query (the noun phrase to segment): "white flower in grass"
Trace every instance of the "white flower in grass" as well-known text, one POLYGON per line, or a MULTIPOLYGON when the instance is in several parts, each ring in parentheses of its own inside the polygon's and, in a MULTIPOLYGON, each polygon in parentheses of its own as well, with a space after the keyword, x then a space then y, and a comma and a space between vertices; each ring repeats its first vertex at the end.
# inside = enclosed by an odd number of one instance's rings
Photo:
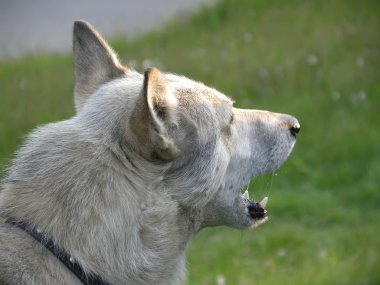
POLYGON ((367 95, 365 91, 361 90, 359 92, 351 94, 351 102, 355 104, 356 103, 358 103, 366 101, 367 97, 367 95))
POLYGON ((314 65, 318 64, 319 60, 318 56, 314 54, 312 54, 308 56, 307 59, 308 64, 313 65, 314 65))
POLYGON ((327 252, 326 249, 322 249, 324 248, 320 249, 319 249, 317 253, 318 257, 321 258, 321 259, 326 257, 327 256, 327 252))
POLYGON ((25 79, 21 79, 18 83, 18 85, 19 89, 24 90, 27 88, 28 83, 25 79))
POLYGON ((362 67, 363 66, 365 62, 363 57, 359 56, 356 58, 356 64, 360 67, 362 67))
POLYGON ((279 257, 283 257, 286 256, 287 253, 285 249, 284 248, 280 248, 277 252, 277 254, 279 257))
POLYGON ((365 101, 367 97, 367 95, 365 91, 362 90, 358 92, 357 95, 357 99, 360 101, 365 101))
POLYGON ((245 34, 244 32, 243 38, 244 36, 244 41, 247 42, 251 42, 253 38, 252 33, 250 32, 246 32, 245 34))
POLYGON ((226 284, 225 277, 222 275, 218 275, 216 278, 216 285, 224 285, 226 284))
POLYGON ((258 73, 259 71, 259 75, 262 79, 266 79, 269 75, 269 73, 267 69, 265 68, 259 68, 258 73))

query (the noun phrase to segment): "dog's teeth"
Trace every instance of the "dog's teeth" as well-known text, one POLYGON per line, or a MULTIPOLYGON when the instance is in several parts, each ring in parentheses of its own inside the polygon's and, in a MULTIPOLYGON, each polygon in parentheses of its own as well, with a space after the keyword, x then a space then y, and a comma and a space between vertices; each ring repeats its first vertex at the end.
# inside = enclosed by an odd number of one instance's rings
POLYGON ((264 210, 266 206, 268 201, 268 197, 264 197, 261 202, 259 202, 260 205, 264 210))
POLYGON ((243 194, 243 197, 247 199, 249 199, 249 193, 247 189, 243 194))

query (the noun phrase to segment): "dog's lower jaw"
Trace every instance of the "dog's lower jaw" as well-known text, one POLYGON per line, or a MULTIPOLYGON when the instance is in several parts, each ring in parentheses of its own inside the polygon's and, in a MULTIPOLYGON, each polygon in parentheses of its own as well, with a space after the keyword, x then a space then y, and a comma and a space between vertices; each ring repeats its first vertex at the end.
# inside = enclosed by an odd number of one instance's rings
POLYGON ((232 203, 225 200, 221 200, 211 201, 204 209, 202 215, 202 228, 206 227, 225 226, 238 229, 247 229, 256 227, 265 222, 268 218, 266 210, 261 207, 260 204, 241 195, 239 195, 232 203))

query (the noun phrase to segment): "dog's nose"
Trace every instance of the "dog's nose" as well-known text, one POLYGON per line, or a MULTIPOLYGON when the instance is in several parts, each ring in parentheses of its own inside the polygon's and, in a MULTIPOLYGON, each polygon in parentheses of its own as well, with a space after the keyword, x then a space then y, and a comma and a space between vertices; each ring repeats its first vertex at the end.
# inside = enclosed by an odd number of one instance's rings
POLYGON ((290 131, 293 136, 296 137, 297 134, 299 133, 300 129, 301 128, 299 123, 297 122, 295 123, 293 123, 289 128, 290 131))
POLYGON ((279 119, 280 117, 280 127, 286 129, 288 129, 293 137, 297 137, 296 136, 300 131, 300 124, 298 120, 294 117, 290 115, 284 114, 280 114, 279 119))

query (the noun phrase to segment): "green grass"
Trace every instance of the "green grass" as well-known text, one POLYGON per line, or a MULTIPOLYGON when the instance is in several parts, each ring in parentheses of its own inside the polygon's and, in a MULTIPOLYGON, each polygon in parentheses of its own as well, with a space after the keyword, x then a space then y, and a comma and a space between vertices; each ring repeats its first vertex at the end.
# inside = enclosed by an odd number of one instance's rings
MULTIPOLYGON (((145 35, 133 40, 121 39, 113 41, 113 45, 125 63, 131 63, 141 72, 144 59, 149 59, 161 69, 185 75, 215 87, 235 99, 238 107, 264 109, 292 114, 300 120, 302 128, 296 147, 288 162, 278 171, 278 175, 269 175, 256 179, 250 187, 251 195, 261 198, 269 193, 269 222, 254 231, 238 231, 225 228, 205 229, 196 237, 189 251, 188 265, 189 271, 187 284, 216 284, 216 276, 223 276, 227 284, 380 284, 380 54, 380 2, 373 0, 319 0, 289 0, 285 1, 263 0, 222 1, 215 8, 205 8, 189 20, 170 24, 164 30, 145 35)), ((72 97, 72 55, 38 55, 0 64, 0 165, 5 166, 27 132, 40 123, 63 119, 73 114, 72 97)))

